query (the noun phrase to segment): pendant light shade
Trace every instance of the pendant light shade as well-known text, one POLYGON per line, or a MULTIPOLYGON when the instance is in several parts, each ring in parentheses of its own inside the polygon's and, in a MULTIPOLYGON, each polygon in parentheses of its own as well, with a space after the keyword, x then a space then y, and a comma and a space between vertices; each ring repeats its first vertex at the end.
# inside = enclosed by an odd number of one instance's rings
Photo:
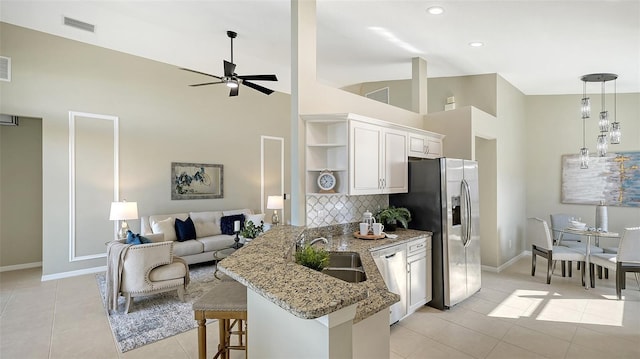
POLYGON ((580 149, 580 168, 583 169, 587 169, 589 164, 589 152, 588 148, 584 147, 580 149))

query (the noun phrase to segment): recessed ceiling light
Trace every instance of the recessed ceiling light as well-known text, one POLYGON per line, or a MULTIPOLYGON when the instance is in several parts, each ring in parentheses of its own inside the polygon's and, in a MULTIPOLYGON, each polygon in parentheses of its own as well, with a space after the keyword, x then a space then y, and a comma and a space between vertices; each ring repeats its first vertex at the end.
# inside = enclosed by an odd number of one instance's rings
POLYGON ((474 47, 480 47, 484 46, 484 43, 482 42, 471 42, 470 41, 469 46, 474 47))
POLYGON ((428 12, 433 15, 440 15, 444 13, 444 8, 443 8, 439 6, 432 6, 427 9, 428 12))

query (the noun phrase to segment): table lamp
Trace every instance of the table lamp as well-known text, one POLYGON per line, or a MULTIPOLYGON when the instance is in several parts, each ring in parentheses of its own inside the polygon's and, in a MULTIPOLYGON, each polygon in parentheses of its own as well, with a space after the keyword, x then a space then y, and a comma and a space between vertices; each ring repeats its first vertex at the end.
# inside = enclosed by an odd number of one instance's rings
POLYGON ((277 211, 279 209, 283 209, 284 205, 283 200, 283 196, 268 196, 267 203, 267 209, 273 209, 274 211, 273 215, 272 216, 272 223, 273 225, 277 225, 279 223, 279 219, 277 211))
POLYGON ((118 220, 122 221, 120 229, 118 233, 118 238, 122 239, 127 237, 127 232, 129 228, 127 220, 134 219, 138 219, 138 213, 137 202, 129 202, 124 201, 120 202, 112 202, 111 206, 109 220, 118 220))

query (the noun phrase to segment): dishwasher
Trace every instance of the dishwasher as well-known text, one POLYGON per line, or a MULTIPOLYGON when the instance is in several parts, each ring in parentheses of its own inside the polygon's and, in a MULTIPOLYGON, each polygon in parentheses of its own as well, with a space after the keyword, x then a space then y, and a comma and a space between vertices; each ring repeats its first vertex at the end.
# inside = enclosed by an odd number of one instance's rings
POLYGON ((389 291, 400 295, 400 302, 393 304, 390 308, 390 324, 397 322, 405 316, 407 312, 407 280, 406 255, 406 245, 401 244, 389 247, 372 251, 371 253, 377 267, 380 272, 389 291))

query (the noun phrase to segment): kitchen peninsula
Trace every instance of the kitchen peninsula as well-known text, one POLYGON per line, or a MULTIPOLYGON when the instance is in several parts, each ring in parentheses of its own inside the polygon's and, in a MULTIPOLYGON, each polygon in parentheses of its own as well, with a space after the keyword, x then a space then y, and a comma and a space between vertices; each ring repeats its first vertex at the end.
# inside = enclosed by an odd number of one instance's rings
POLYGON ((335 251, 342 235, 350 237, 349 251, 359 252, 367 280, 357 283, 349 283, 294 263, 290 257, 294 241, 304 234, 308 240, 330 233, 322 229, 288 226, 277 226, 249 243, 219 263, 219 270, 233 278, 247 287, 248 333, 248 354, 250 358, 278 357, 359 358, 389 358, 389 307, 399 301, 399 295, 389 292, 369 251, 374 248, 382 248, 430 235, 429 231, 399 230, 397 240, 386 239, 373 241, 354 239, 349 229, 338 234, 333 230, 333 247, 335 251))

